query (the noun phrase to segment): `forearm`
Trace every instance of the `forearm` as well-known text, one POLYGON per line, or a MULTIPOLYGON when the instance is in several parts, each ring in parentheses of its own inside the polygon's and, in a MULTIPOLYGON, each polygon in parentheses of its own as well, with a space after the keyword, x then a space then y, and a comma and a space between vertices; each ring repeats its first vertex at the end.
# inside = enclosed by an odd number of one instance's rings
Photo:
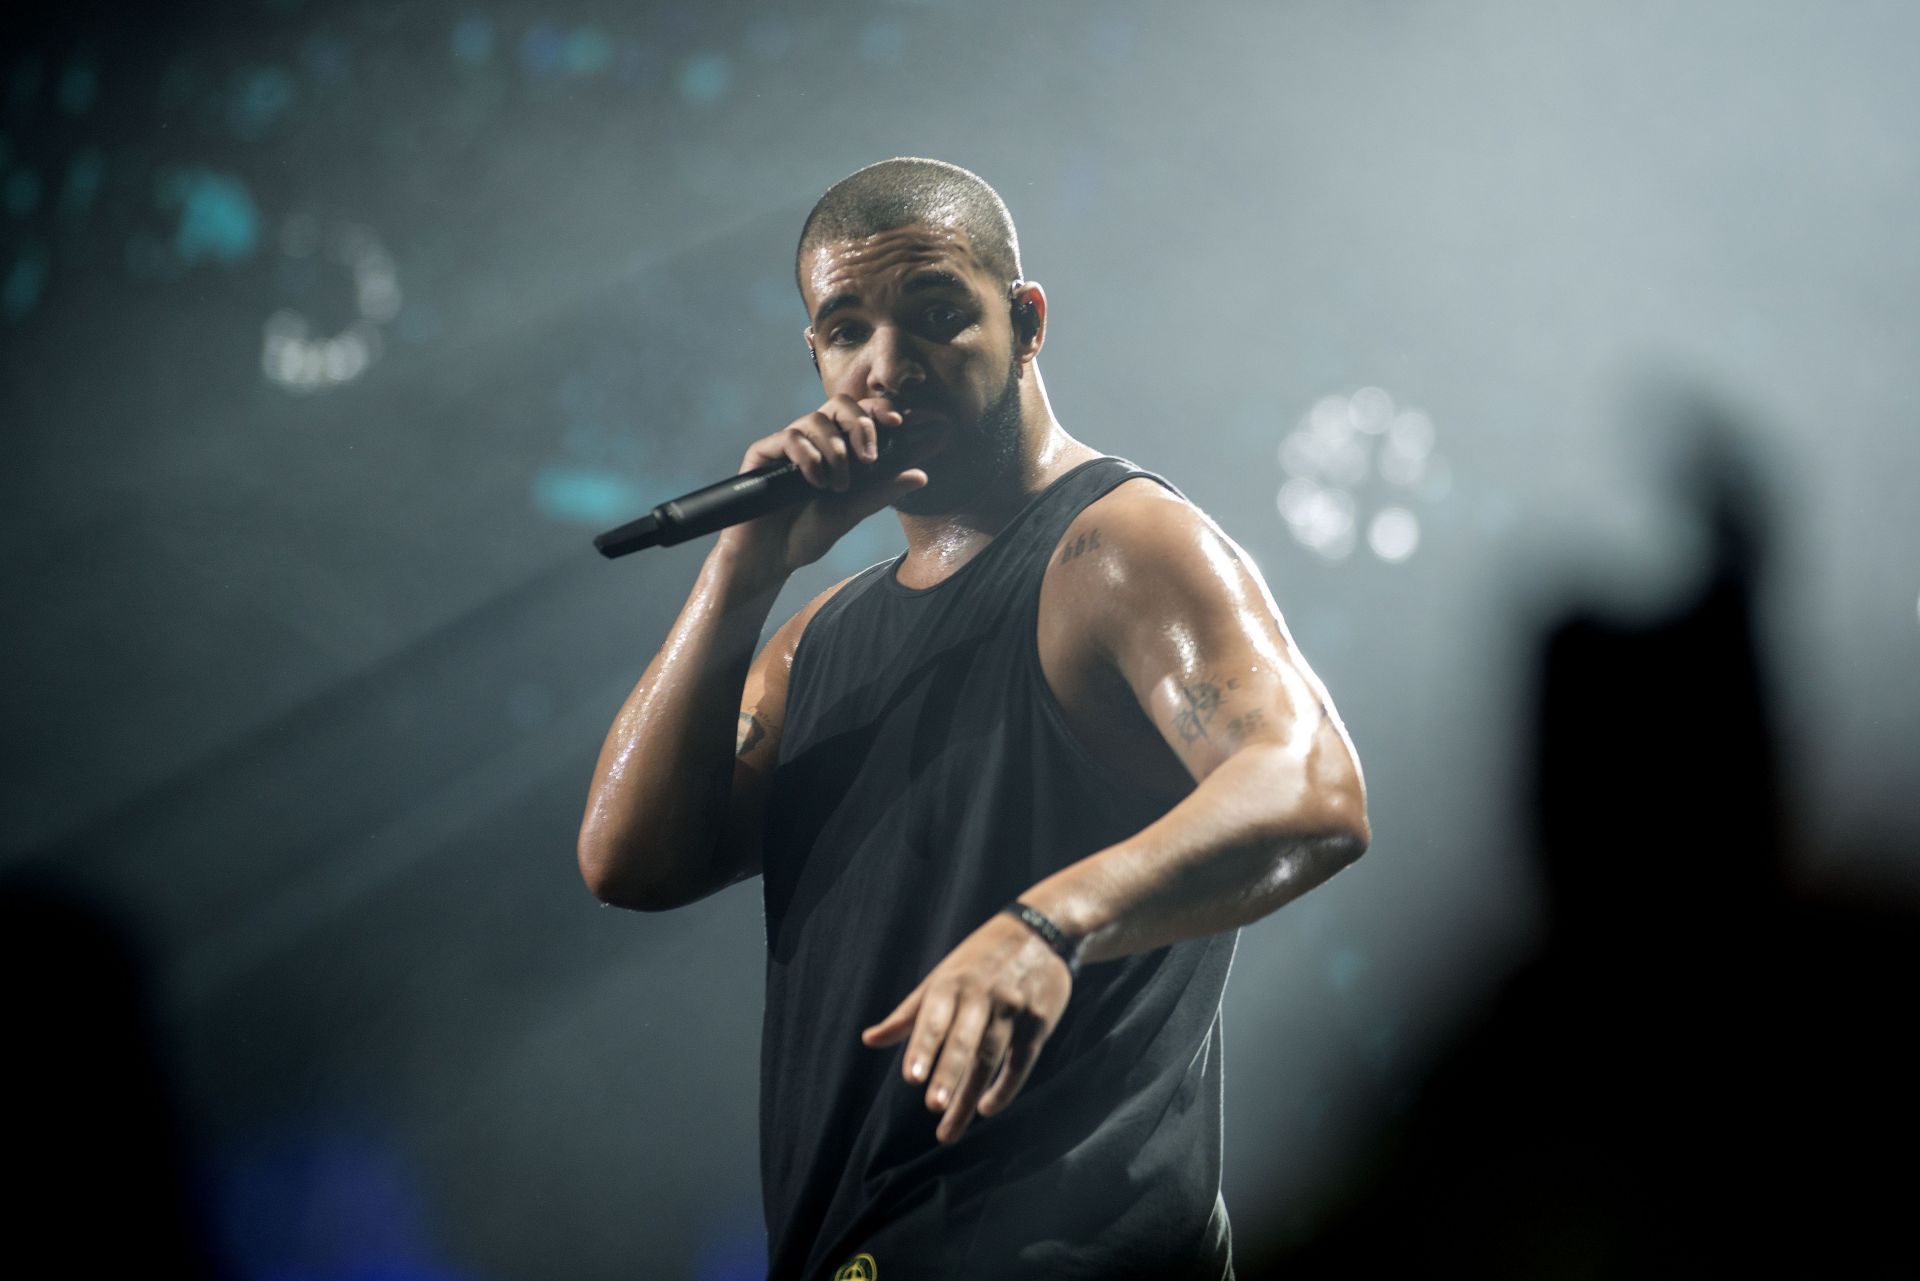
POLYGON ((785 577, 750 568, 723 537, 710 554, 670 633, 615 717, 598 758, 578 842, 580 869, 591 890, 604 900, 642 907, 667 905, 712 878, 711 860, 723 829, 733 776, 736 720, 745 679, 762 629, 785 577))
POLYGON ((1250 744, 1221 763, 1166 815, 1134 836, 1076 862, 1033 886, 1022 898, 1082 941, 1082 964, 1112 959, 1247 924, 1268 914, 1332 876, 1363 853, 1370 836, 1358 771, 1334 767, 1331 778, 1285 746, 1250 744))

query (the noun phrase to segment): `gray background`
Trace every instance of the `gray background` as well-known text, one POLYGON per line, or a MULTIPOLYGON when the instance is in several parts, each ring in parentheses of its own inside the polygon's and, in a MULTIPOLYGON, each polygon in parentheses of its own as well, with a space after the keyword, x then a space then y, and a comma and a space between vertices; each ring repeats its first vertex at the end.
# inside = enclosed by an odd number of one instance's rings
MULTIPOLYGON (((589 536, 735 466, 743 446, 817 401, 791 282, 792 241, 814 196, 852 168, 894 154, 934 155, 976 169, 1004 194, 1052 308, 1043 366, 1059 417, 1076 436, 1169 475, 1252 553, 1359 744, 1373 798, 1374 849, 1332 885, 1245 931, 1227 1000, 1227 1195, 1243 1256, 1297 1239, 1439 1048, 1537 941, 1541 918, 1521 791, 1536 629, 1560 601, 1598 598, 1630 617, 1682 592, 1700 563, 1701 533, 1671 493, 1675 404, 1723 404, 1765 480, 1775 537, 1762 613, 1804 882, 1911 899, 1920 885, 1913 743, 1920 728, 1920 434, 1917 11, 1898 4, 1097 3, 280 3, 124 14, 83 4, 19 21, 0 60, 0 367, 8 637, 0 843, 10 870, 56 874, 127 926, 137 944, 209 1231, 236 1273, 335 1276, 371 1264, 426 1277, 752 1276, 761 1259, 755 1140, 762 939, 757 882, 661 917, 598 908, 577 880, 572 843, 598 742, 692 582, 699 546, 603 562, 589 536), (1281 444, 1319 400, 1366 386, 1430 415, 1445 476, 1400 496, 1422 532, 1410 558, 1320 555, 1276 511, 1281 444), (365 367, 316 388, 288 385, 268 321, 293 311, 314 336, 371 335, 365 367)), ((883 514, 792 586, 780 609, 901 545, 883 514)), ((1714 738, 1650 705, 1621 707, 1651 735, 1714 738)), ((1621 806, 1684 804, 1685 780, 1651 778, 1621 806)), ((1387 500, 1373 479, 1355 489, 1362 518, 1387 500)))

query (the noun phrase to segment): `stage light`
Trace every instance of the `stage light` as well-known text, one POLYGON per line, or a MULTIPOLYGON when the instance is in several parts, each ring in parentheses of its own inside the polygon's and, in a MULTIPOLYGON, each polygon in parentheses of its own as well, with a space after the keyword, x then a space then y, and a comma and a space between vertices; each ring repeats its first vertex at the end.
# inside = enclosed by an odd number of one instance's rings
POLYGON ((1383 560, 1390 562, 1404 561, 1417 550, 1419 542, 1419 524, 1414 513, 1403 507, 1388 507, 1375 514, 1368 527, 1368 543, 1373 552, 1383 560))
MULTIPOLYGON (((381 326, 400 316, 403 300, 394 265, 375 233, 363 226, 348 225, 336 230, 327 246, 327 258, 351 272, 357 315, 338 334, 312 338, 308 318, 292 308, 283 308, 270 315, 263 328, 261 368, 268 380, 298 394, 317 392, 358 379, 385 350, 381 326)), ((290 259, 306 258, 318 251, 323 238, 319 223, 309 215, 296 213, 283 221, 278 239, 281 252, 290 259)))
POLYGON ((1296 540, 1330 561, 1344 559, 1354 548, 1361 523, 1365 525, 1367 546, 1382 562, 1399 563, 1412 556, 1420 544, 1419 522, 1411 504, 1415 499, 1432 502, 1445 498, 1449 479, 1434 448, 1435 430, 1431 417, 1418 408, 1397 406, 1394 397, 1384 388, 1369 385, 1349 394, 1332 394, 1318 398, 1280 443, 1277 458, 1286 477, 1276 495, 1276 507, 1296 540), (1413 492, 1389 498, 1364 523, 1358 514, 1376 501, 1362 499, 1376 473, 1385 488, 1413 492))

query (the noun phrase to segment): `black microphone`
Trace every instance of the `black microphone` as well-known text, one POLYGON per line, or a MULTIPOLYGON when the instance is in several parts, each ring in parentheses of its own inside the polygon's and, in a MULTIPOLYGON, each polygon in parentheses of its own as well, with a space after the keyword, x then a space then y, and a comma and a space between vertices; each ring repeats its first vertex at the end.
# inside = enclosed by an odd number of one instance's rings
MULTIPOLYGON (((797 464, 788 459, 741 473, 656 506, 646 515, 593 537, 594 546, 609 559, 654 546, 671 546, 803 501, 820 491, 809 484, 797 464)), ((893 450, 900 432, 893 430, 878 433, 877 459, 884 460, 893 450)), ((854 462, 855 474, 877 465, 854 462)))

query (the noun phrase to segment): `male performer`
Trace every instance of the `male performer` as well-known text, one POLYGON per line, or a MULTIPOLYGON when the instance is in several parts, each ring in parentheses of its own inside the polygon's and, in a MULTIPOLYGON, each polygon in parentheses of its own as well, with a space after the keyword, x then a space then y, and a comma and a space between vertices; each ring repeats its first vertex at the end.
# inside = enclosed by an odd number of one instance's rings
POLYGON ((772 1279, 1231 1277, 1230 1229, 1221 1196, 1221 999, 1239 927, 1272 912, 1357 858, 1369 840, 1362 775, 1343 727, 1246 554, 1166 482, 1073 440, 1054 417, 1035 362, 1046 336, 1047 296, 1021 273, 1015 230, 1000 198, 973 173, 932 160, 894 159, 858 171, 822 196, 800 235, 797 273, 825 403, 746 450, 742 470, 791 459, 818 492, 803 503, 723 532, 669 635, 614 721, 598 762, 578 844, 583 877, 601 900, 648 911, 677 907, 760 873, 768 944, 761 1153, 772 1279), (790 574, 883 504, 898 511, 908 550, 821 593, 753 653, 776 594, 790 574))

